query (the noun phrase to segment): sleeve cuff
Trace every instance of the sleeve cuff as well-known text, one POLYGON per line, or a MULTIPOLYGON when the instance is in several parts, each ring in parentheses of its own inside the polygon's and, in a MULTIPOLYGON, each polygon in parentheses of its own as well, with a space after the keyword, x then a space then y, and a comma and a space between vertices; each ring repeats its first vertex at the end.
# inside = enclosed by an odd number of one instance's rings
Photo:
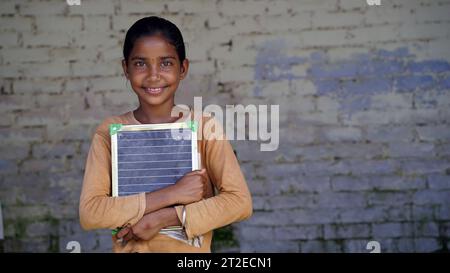
POLYGON ((176 209, 177 216, 185 231, 188 238, 189 239, 193 238, 188 225, 187 216, 187 207, 182 205, 181 205, 173 207, 176 209), (183 207, 186 215, 183 217, 183 207), (183 223, 183 219, 184 221, 184 223, 183 223), (185 225, 183 227, 183 224, 185 225))
POLYGON ((130 224, 133 225, 137 223, 144 215, 146 207, 146 200, 145 193, 143 192, 138 194, 138 213, 135 218, 133 218, 130 224))

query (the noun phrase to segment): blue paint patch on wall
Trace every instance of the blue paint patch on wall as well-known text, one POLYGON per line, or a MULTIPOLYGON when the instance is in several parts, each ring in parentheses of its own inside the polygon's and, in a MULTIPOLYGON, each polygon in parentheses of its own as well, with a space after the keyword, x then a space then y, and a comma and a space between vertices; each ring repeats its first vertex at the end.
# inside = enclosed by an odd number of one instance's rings
POLYGON ((406 76, 401 76, 397 77, 394 79, 396 87, 397 92, 411 92, 417 89, 428 89, 434 86, 435 82, 433 76, 429 75, 410 75, 406 76))
POLYGON ((306 62, 309 58, 294 56, 285 56, 283 52, 285 48, 285 43, 282 41, 271 41, 266 44, 261 49, 258 54, 256 58, 255 73, 255 80, 268 80, 275 81, 285 79, 291 80, 299 77, 291 72, 291 70, 293 65, 301 64, 306 62))
POLYGON ((413 73, 427 73, 425 72, 437 73, 450 71, 450 65, 448 62, 440 60, 426 60, 428 61, 414 62, 410 62, 408 65, 408 70, 412 72, 413 73))
POLYGON ((440 89, 441 90, 446 90, 450 89, 450 75, 447 76, 441 79, 441 81, 440 81, 438 86, 440 89))
POLYGON ((308 57, 286 56, 286 47, 284 41, 269 41, 261 47, 257 56, 256 61, 254 78, 255 82, 254 95, 259 97, 261 84, 266 81, 271 81, 304 79, 313 82, 316 87, 318 96, 329 96, 340 102, 340 112, 350 114, 357 112, 370 109, 372 104, 371 98, 375 95, 393 93, 411 93, 420 94, 432 90, 441 92, 450 90, 450 63, 445 60, 425 60, 417 61, 415 55, 411 53, 408 48, 404 47, 391 50, 380 49, 362 53, 355 54, 348 58, 331 60, 326 52, 322 51, 313 52, 308 57), (293 71, 292 67, 299 64, 307 65, 307 75, 296 75, 293 71))
POLYGON ((256 58, 255 71, 254 79, 256 83, 253 94, 256 96, 261 96, 261 81, 267 81, 292 80, 302 77, 298 75, 295 75, 292 71, 292 66, 299 64, 306 63, 309 58, 294 56, 287 56, 284 54, 285 48, 285 42, 281 40, 274 41, 269 41, 260 49, 256 58))

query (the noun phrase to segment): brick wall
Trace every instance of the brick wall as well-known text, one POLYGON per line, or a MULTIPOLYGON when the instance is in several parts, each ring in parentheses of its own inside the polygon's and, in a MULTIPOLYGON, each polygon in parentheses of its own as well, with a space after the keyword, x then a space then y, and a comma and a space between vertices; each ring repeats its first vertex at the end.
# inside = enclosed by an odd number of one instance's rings
POLYGON ((105 116, 124 112, 136 106, 136 100, 122 74, 120 60, 125 30, 142 16, 157 15, 170 19, 181 28, 187 44, 187 55, 191 62, 190 74, 180 87, 177 97, 179 103, 191 103, 194 95, 203 97, 203 104, 280 104, 280 146, 275 152, 261 152, 259 142, 241 141, 233 142, 254 198, 254 215, 250 220, 237 224, 222 237, 237 241, 241 252, 367 252, 366 243, 373 240, 380 242, 382 252, 428 252, 448 249, 450 245, 450 23, 450 0, 381 0, 381 6, 369 6, 362 0, 149 1, 81 1, 81 6, 68 6, 65 1, 5 1, 0 2, 0 93, 0 136, 1 142, 0 177, 0 199, 3 209, 5 239, 3 245, 4 251, 65 252, 68 241, 80 241, 82 251, 111 251, 109 231, 83 232, 78 223, 78 202, 85 161, 93 130, 105 116))

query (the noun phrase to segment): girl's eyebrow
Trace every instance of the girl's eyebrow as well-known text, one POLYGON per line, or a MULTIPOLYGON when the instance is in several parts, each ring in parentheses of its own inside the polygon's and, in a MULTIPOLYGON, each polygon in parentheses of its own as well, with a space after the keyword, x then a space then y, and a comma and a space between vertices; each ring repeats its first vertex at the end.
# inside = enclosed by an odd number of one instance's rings
MULTIPOLYGON (((140 56, 134 56, 130 59, 133 60, 146 60, 149 59, 141 56, 140 56)), ((161 56, 163 57, 158 57, 161 59, 177 59, 173 56, 161 56)))
POLYGON ((137 60, 135 59, 140 60, 145 60, 146 58, 138 56, 135 56, 130 59, 132 60, 137 60))

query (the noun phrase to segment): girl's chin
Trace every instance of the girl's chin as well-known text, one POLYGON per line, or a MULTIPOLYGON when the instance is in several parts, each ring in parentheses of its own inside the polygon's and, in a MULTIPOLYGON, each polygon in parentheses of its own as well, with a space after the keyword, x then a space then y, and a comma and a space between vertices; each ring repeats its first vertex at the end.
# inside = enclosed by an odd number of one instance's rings
POLYGON ((158 94, 148 94, 146 93, 139 96, 140 97, 140 101, 145 104, 150 106, 159 106, 165 104, 166 102, 171 100, 170 96, 166 96, 168 95, 163 91, 162 93, 158 94))

